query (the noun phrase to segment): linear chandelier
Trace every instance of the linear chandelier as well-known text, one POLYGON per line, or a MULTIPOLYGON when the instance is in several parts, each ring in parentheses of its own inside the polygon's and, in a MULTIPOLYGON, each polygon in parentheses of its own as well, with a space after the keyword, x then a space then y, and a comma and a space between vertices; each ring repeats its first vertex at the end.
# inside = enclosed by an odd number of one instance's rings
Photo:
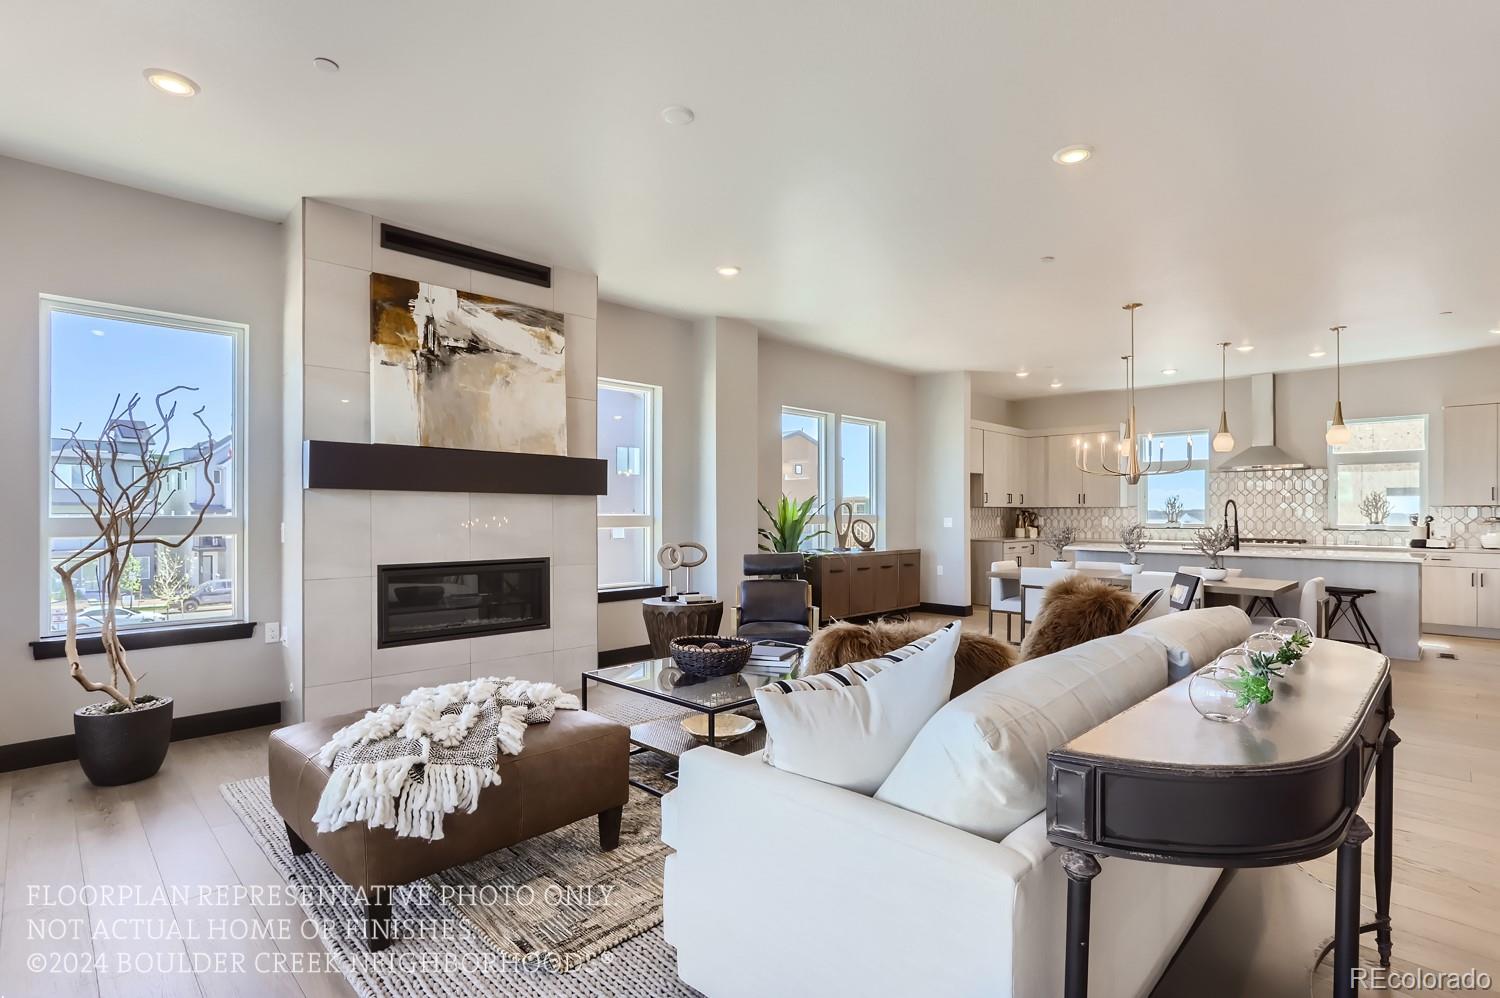
POLYGON ((1187 438, 1187 461, 1177 467, 1167 467, 1164 459, 1165 443, 1158 443, 1156 458, 1152 460, 1151 451, 1153 437, 1148 433, 1142 441, 1137 432, 1135 396, 1135 313, 1143 303, 1133 302, 1121 307, 1130 313, 1130 352, 1121 358, 1125 363, 1128 406, 1125 435, 1115 442, 1114 469, 1107 464, 1107 434, 1101 434, 1099 440, 1099 460, 1097 469, 1089 467, 1089 442, 1081 438, 1075 441, 1075 464, 1081 472, 1096 476, 1122 478, 1130 485, 1137 485, 1142 478, 1153 475, 1172 474, 1187 470, 1192 466, 1192 438, 1187 438), (1140 457, 1143 451, 1145 456, 1144 465, 1140 457))

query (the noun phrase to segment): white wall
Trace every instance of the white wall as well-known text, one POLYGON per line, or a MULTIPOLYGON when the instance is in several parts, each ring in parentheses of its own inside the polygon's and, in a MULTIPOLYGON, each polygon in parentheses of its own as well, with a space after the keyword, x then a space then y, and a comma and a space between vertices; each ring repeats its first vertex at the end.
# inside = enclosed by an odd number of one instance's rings
MULTIPOLYGON (((0 557, 9 568, 0 582, 0 648, 8 665, 0 713, 0 739, 7 743, 72 733, 71 710, 96 699, 70 679, 62 659, 33 661, 26 643, 38 637, 41 487, 38 293, 49 293, 238 322, 248 324, 248 427, 244 437, 247 468, 249 529, 245 551, 249 613, 264 625, 280 613, 279 478, 283 280, 283 227, 272 223, 0 157, 0 231, 7 249, 0 273, 0 321, 9 351, 0 380, 0 458, 7 469, 8 529, 0 534, 0 557)), ((264 643, 262 628, 251 639, 136 651, 129 656, 136 673, 147 673, 144 691, 174 696, 177 716, 277 701, 282 688, 279 648, 264 643)), ((102 656, 89 656, 85 665, 102 667, 102 656)))
POLYGON ((969 571, 968 517, 969 493, 965 463, 968 425, 971 417, 969 375, 961 373, 924 375, 917 378, 916 415, 918 441, 916 477, 927 486, 917 491, 916 540, 922 551, 922 598, 924 602, 968 607, 971 602, 969 571))
POLYGON ((976 392, 971 396, 971 415, 974 420, 989 422, 1004 425, 1013 425, 1014 414, 1011 401, 976 392))

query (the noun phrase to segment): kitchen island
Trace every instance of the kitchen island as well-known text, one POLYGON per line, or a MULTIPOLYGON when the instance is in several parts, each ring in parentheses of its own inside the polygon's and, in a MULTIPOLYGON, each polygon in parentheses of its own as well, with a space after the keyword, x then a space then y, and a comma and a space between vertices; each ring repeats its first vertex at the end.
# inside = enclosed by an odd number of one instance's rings
MULTIPOLYGON (((1241 568, 1246 575, 1292 579, 1302 583, 1321 576, 1326 585, 1373 589, 1375 594, 1361 599, 1359 605, 1387 656, 1415 661, 1420 656, 1419 643, 1422 627, 1422 553, 1407 548, 1339 547, 1310 547, 1280 544, 1244 544, 1239 552, 1227 551, 1221 555, 1226 568, 1241 568)), ((1205 567, 1208 560, 1189 545, 1175 542, 1151 542, 1140 554, 1140 563, 1149 571, 1175 571, 1182 566, 1205 567)), ((1078 560, 1127 562, 1130 556, 1117 541, 1080 541, 1067 549, 1078 560)), ((1294 593, 1277 599, 1280 612, 1295 616, 1298 598, 1294 593)), ((1336 636, 1347 638, 1353 633, 1340 621, 1336 636)))

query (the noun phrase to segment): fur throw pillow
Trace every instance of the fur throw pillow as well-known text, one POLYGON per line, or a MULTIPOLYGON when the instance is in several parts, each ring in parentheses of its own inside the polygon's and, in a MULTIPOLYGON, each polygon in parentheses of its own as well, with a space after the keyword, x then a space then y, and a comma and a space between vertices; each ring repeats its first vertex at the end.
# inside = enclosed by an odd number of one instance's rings
POLYGON ((1028 660, 1045 656, 1098 638, 1117 634, 1123 631, 1136 605, 1136 597, 1129 592, 1085 575, 1076 575, 1054 583, 1044 593, 1043 605, 1037 619, 1029 625, 1021 650, 1021 660, 1028 660))
MULTIPOLYGON (((932 624, 910 621, 881 620, 867 625, 840 622, 819 630, 807 647, 801 671, 802 676, 821 673, 852 663, 877 658, 917 640, 933 630, 932 624)), ((959 640, 950 699, 958 695, 1016 663, 1016 654, 1013 648, 984 633, 963 631, 959 640)))

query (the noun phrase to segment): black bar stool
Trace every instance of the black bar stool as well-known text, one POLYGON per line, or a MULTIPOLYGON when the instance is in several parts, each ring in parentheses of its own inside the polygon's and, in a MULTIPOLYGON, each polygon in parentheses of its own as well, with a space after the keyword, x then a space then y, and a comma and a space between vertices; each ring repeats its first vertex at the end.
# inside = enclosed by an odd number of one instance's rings
POLYGON ((1333 606, 1328 615, 1326 634, 1332 638, 1335 623, 1341 619, 1346 619, 1357 636, 1348 643, 1356 643, 1379 652, 1381 648, 1377 638, 1360 609, 1357 601, 1362 597, 1375 595, 1377 591, 1372 589, 1335 586, 1326 586, 1326 594, 1333 602, 1333 606))

